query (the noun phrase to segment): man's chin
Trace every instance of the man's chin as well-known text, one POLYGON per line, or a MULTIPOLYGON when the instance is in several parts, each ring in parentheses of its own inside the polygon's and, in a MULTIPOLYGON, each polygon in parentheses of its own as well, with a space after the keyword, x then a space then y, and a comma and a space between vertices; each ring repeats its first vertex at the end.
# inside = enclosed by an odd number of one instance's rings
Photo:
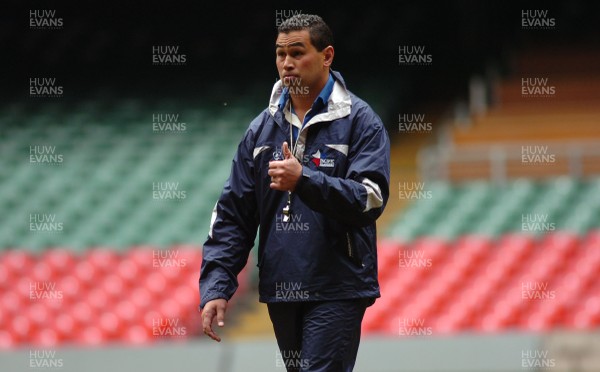
POLYGON ((289 76, 281 78, 281 80, 284 86, 291 86, 298 85, 298 81, 299 82, 303 81, 301 77, 297 76, 289 76))

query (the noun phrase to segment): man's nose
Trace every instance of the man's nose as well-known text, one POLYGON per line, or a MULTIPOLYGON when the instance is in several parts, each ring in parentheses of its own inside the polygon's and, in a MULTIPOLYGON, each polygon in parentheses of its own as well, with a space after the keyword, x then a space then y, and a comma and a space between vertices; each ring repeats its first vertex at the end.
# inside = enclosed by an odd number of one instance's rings
POLYGON ((292 62, 292 59, 288 56, 286 56, 285 60, 284 58, 283 68, 286 70, 290 70, 294 68, 294 66, 292 62))

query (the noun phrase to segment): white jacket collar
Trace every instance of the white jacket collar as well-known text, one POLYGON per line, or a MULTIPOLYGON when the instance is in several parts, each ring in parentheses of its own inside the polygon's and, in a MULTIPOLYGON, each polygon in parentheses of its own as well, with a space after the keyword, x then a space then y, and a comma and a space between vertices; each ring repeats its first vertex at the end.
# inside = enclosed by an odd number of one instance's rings
MULTIPOLYGON (((332 92, 327 103, 327 111, 314 116, 309 122, 310 123, 324 121, 330 121, 344 117, 350 114, 352 102, 350 94, 346 88, 336 79, 332 92)), ((282 80, 278 80, 273 87, 269 104, 269 112, 273 117, 279 109, 279 103, 283 90, 282 80)))

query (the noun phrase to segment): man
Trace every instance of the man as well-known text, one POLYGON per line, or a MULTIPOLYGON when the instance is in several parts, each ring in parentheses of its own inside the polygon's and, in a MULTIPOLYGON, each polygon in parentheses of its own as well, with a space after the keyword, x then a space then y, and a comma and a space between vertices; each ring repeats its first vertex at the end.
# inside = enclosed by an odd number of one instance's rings
POLYGON ((276 43, 276 64, 281 79, 274 86, 268 108, 252 121, 235 155, 230 176, 214 209, 209 236, 204 245, 200 279, 201 303, 204 333, 217 341, 221 340, 212 327, 214 319, 223 327, 227 303, 238 287, 237 276, 245 264, 260 226, 258 256, 260 301, 267 303, 281 355, 288 370, 317 371, 352 371, 359 346, 361 323, 365 310, 380 295, 377 278, 376 221, 383 211, 389 195, 389 139, 381 120, 368 105, 350 92, 340 74, 330 69, 334 57, 333 38, 330 29, 318 15, 300 14, 287 19, 278 28, 276 43))

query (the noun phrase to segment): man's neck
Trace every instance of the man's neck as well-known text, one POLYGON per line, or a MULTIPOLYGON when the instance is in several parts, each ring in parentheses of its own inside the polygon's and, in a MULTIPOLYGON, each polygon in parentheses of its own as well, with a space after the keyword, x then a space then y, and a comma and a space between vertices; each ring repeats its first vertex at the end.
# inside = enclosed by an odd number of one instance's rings
POLYGON ((304 121, 304 117, 307 111, 311 108, 312 104, 318 95, 311 96, 313 95, 302 96, 304 95, 290 95, 291 103, 293 107, 295 113, 302 123, 304 121))
POLYGON ((308 87, 308 94, 305 95, 301 94, 290 94, 291 101, 294 111, 300 120, 303 121, 306 113, 311 107, 313 103, 319 95, 325 86, 329 78, 329 71, 314 87, 308 87))

